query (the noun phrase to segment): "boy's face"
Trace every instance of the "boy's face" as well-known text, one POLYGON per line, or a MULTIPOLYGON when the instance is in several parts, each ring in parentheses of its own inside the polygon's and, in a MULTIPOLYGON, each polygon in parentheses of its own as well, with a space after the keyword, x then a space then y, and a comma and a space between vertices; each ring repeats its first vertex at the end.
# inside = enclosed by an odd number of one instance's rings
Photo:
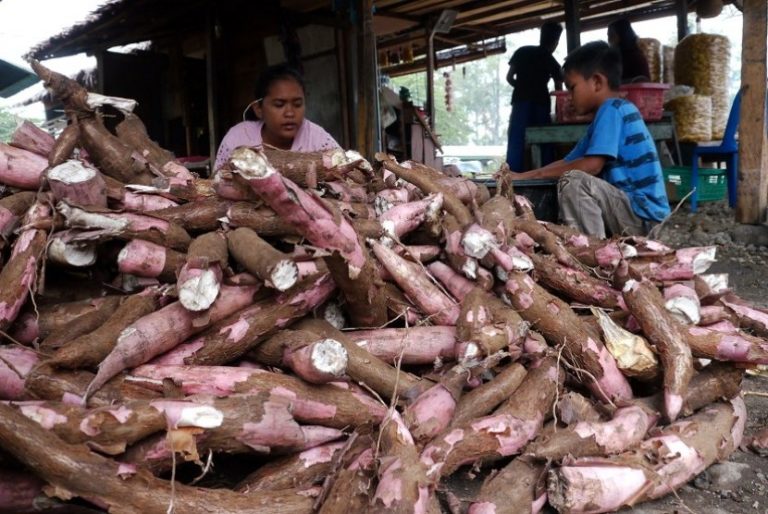
POLYGON ((580 73, 574 71, 570 71, 565 74, 565 84, 567 89, 571 95, 571 102, 577 114, 582 115, 589 114, 595 111, 600 105, 602 99, 599 94, 599 81, 595 75, 587 79, 580 73))

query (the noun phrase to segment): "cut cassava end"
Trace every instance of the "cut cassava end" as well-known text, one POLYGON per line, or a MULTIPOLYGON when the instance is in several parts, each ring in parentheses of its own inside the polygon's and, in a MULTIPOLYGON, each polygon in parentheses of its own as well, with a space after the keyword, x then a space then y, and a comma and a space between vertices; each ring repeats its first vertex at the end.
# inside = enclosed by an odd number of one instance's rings
POLYGON ((107 199, 106 184, 98 170, 79 161, 71 159, 49 169, 46 173, 48 183, 57 201, 65 201, 71 205, 107 207, 107 199))
POLYGON ((257 346, 250 354, 256 361, 269 366, 284 366, 290 368, 300 377, 310 383, 328 383, 339 379, 346 371, 348 358, 347 353, 343 346, 337 340, 326 338, 319 338, 315 333, 299 330, 282 330, 257 346))
POLYGON ((207 310, 218 297, 224 269, 228 262, 228 255, 226 239, 222 231, 204 233, 199 236, 190 244, 187 254, 185 263, 179 271, 177 285, 180 303, 187 309, 195 312, 207 310))
POLYGON ((239 228, 227 233, 226 237, 229 250, 235 260, 242 265, 244 269, 263 280, 267 286, 281 291, 285 291, 293 286, 298 280, 299 273, 297 265, 289 256, 284 254, 265 241, 254 231, 248 228, 239 228))

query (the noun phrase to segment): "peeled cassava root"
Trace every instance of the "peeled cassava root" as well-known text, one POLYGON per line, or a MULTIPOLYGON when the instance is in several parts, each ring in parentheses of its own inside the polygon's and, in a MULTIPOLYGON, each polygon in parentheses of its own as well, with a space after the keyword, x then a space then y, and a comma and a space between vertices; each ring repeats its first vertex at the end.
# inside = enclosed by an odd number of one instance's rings
POLYGON ((13 156, 12 165, 0 166, 0 200, 0 399, 0 448, 25 464, 37 481, 21 480, 24 503, 44 493, 69 509, 88 502, 120 512, 414 512, 439 513, 439 501, 460 508, 444 490, 470 466, 487 468, 489 478, 464 506, 472 513, 536 512, 549 506, 564 512, 605 511, 668 493, 735 449, 744 427, 739 395, 743 368, 768 362, 768 314, 729 291, 726 276, 705 274, 715 255, 711 247, 675 249, 641 237, 599 240, 567 227, 536 221, 531 204, 506 182, 495 197, 468 180, 382 155, 376 170, 357 154, 336 150, 304 154, 266 148, 240 148, 210 180, 195 177, 157 146, 125 100, 98 97, 35 64, 71 116, 67 130, 55 141, 24 124, 0 155, 13 156), (114 135, 101 123, 98 104, 116 102, 122 117, 114 135))

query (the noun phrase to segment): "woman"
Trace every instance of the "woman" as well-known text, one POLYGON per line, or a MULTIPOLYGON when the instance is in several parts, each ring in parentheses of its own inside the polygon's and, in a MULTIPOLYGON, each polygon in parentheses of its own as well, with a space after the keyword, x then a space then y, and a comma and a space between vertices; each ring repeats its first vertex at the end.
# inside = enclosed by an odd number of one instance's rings
POLYGON ((650 72, 648 63, 645 56, 640 48, 638 44, 638 37, 631 26, 630 22, 625 19, 620 19, 611 23, 608 27, 608 41, 611 46, 617 47, 621 55, 622 61, 622 74, 621 79, 623 83, 646 81, 650 81, 650 72))
POLYGON ((216 156, 215 169, 221 167, 227 160, 234 149, 240 146, 253 146, 268 145, 281 149, 299 152, 310 152, 341 147, 323 128, 305 118, 305 85, 302 77, 296 70, 284 65, 268 67, 258 80, 255 92, 256 100, 250 103, 243 114, 244 121, 231 128, 223 139, 216 156))

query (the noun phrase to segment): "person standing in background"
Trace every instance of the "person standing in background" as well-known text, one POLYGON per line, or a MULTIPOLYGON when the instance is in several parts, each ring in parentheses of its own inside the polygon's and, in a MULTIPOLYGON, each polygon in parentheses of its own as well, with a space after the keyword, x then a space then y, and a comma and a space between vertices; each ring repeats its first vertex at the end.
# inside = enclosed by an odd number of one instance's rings
POLYGON ((608 25, 608 41, 611 46, 618 49, 621 57, 621 62, 622 68, 621 79, 621 83, 642 82, 650 81, 650 69, 646 58, 638 44, 638 37, 627 19, 619 19, 608 25))
MULTIPOLYGON (((563 30, 560 24, 553 22, 545 22, 540 29, 540 44, 536 46, 525 46, 516 50, 509 62, 509 68, 506 79, 513 88, 512 107, 508 132, 507 163, 512 170, 524 171, 525 132, 527 126, 549 124, 551 108, 548 84, 550 79, 554 80, 556 90, 562 90, 563 78, 561 67, 552 54, 557 47, 563 30)), ((544 145, 542 157, 545 164, 551 161, 551 150, 544 145)))

